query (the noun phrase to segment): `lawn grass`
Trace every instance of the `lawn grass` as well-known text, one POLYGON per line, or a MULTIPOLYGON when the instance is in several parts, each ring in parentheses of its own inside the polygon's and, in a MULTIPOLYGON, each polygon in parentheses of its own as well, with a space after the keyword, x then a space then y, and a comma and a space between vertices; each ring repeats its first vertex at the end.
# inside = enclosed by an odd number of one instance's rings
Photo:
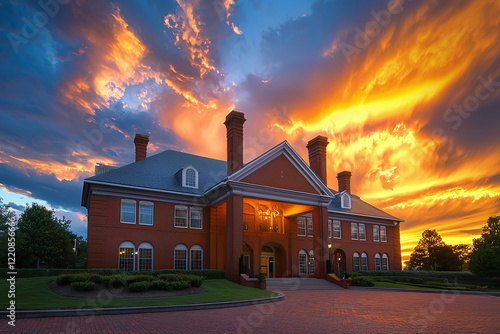
MULTIPOLYGON (((270 291, 246 287, 221 279, 205 280, 202 286, 206 293, 194 295, 159 298, 106 299, 106 294, 103 294, 103 299, 79 298, 62 297, 56 294, 48 287, 48 283, 56 278, 54 277, 38 277, 32 278, 16 279, 16 294, 15 298, 17 310, 67 309, 116 307, 149 306, 180 305, 219 302, 243 300, 255 299, 276 296, 277 294, 270 291)), ((7 296, 9 285, 4 282, 0 286, 0 295, 7 296)), ((3 309, 7 308, 9 300, 3 298, 0 304, 3 309)))

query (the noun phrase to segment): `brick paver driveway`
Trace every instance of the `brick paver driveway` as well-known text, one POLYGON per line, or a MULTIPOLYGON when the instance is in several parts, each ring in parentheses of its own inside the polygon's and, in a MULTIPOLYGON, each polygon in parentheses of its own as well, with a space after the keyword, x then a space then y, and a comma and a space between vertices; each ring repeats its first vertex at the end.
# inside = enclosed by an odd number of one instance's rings
POLYGON ((491 296, 448 293, 422 293, 348 289, 350 290, 315 290, 285 291, 286 300, 279 303, 211 310, 123 315, 26 319, 17 319, 15 330, 3 320, 0 326, 0 332, 39 333, 419 333, 500 333, 500 298, 491 296))

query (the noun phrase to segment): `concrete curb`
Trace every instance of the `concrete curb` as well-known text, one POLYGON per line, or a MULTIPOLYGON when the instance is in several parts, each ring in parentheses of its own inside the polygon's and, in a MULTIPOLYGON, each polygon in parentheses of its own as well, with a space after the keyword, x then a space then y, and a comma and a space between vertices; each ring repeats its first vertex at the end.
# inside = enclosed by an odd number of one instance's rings
MULTIPOLYGON (((27 318, 67 317, 78 316, 116 315, 127 314, 165 312, 173 312, 214 309, 236 307, 278 302, 285 299, 285 294, 280 294, 279 296, 257 299, 214 303, 196 304, 181 305, 159 306, 130 307, 114 308, 73 309, 61 310, 16 310, 16 319, 27 318)), ((0 317, 5 317, 10 313, 7 311, 0 311, 0 317)))
POLYGON ((428 293, 448 293, 461 294, 480 295, 491 296, 496 297, 488 292, 478 291, 473 291, 451 290, 444 290, 422 289, 413 289, 395 288, 373 287, 369 287, 349 286, 349 290, 356 290, 371 291, 375 290, 378 291, 384 291, 405 292, 428 293))

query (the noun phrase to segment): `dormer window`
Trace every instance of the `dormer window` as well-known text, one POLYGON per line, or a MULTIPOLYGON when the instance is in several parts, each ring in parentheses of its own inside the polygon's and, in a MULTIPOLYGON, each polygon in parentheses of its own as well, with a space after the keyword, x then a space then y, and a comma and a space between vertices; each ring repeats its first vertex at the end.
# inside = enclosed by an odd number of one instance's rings
POLYGON ((198 177, 199 173, 192 165, 185 167, 182 172, 182 183, 183 187, 193 188, 197 189, 198 187, 198 177))
POLYGON ((351 209, 351 198, 349 194, 348 193, 344 193, 341 197, 341 208, 346 209, 351 209))

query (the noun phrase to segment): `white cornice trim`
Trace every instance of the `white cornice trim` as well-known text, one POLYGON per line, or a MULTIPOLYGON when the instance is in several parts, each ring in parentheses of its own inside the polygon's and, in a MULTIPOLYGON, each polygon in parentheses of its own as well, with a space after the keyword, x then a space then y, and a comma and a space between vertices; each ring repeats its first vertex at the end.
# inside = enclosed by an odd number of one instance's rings
POLYGON ((404 222, 404 220, 399 219, 395 217, 393 218, 384 217, 368 215, 356 213, 347 212, 341 211, 329 210, 328 212, 330 213, 347 215, 358 216, 363 217, 380 219, 393 221, 394 222, 404 222))

